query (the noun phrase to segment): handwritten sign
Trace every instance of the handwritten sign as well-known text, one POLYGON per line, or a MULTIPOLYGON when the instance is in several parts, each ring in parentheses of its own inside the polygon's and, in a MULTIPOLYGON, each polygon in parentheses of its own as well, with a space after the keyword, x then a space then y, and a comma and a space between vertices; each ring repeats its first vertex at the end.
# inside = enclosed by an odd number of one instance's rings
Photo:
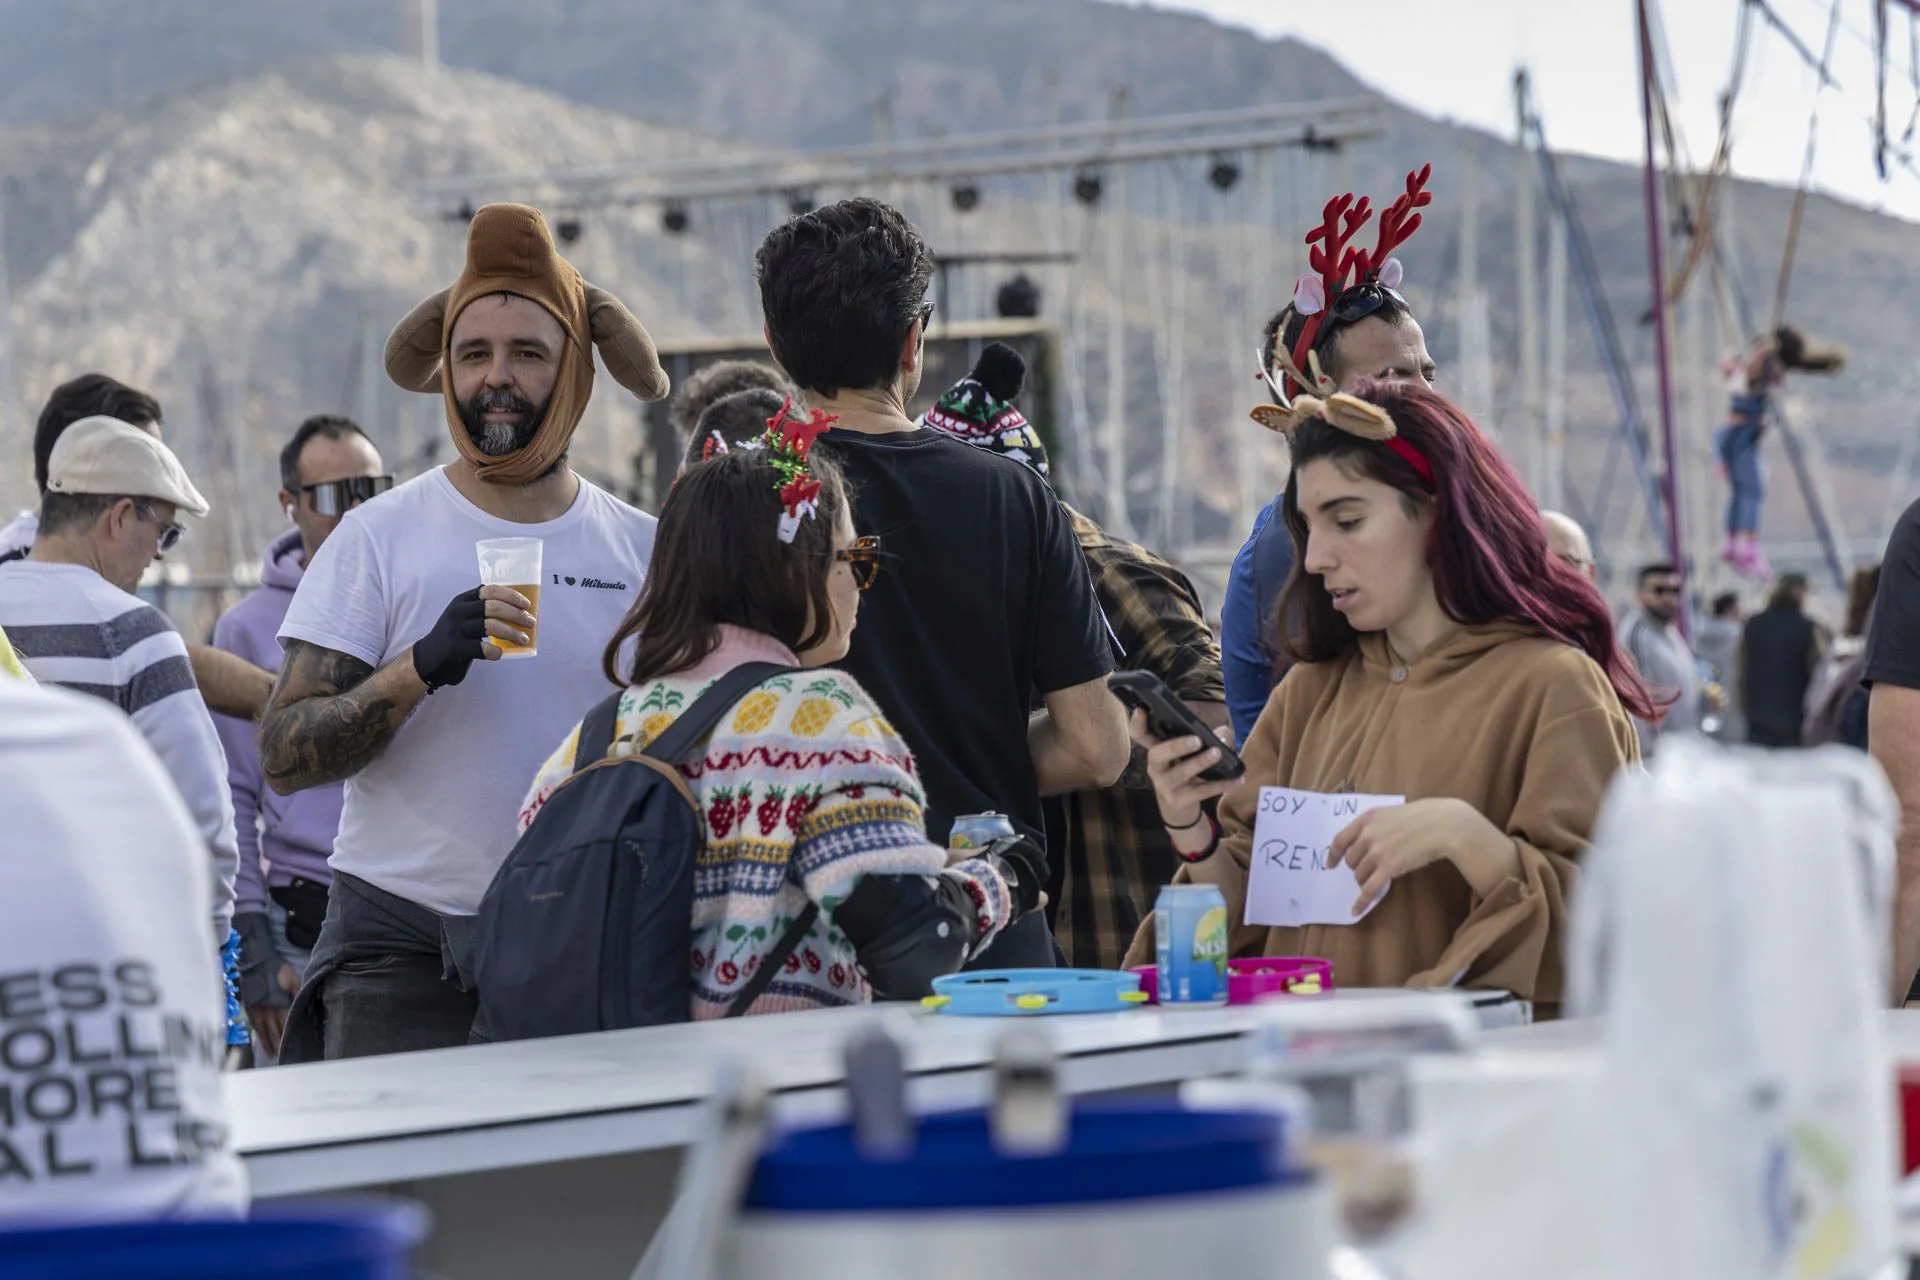
POLYGON ((1401 796, 1317 793, 1278 787, 1261 788, 1252 846, 1245 920, 1253 924, 1288 927, 1316 924, 1351 924, 1366 915, 1378 900, 1356 914, 1352 908, 1361 895, 1358 881, 1345 861, 1330 869, 1327 864, 1335 837, 1366 811, 1404 803, 1401 796))

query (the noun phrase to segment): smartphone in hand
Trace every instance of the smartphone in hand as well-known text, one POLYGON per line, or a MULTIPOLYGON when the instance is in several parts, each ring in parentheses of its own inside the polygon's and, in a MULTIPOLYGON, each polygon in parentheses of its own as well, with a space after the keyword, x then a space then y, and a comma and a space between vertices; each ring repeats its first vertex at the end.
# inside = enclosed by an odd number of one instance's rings
POLYGON ((1146 712, 1149 729, 1156 739, 1163 740, 1190 736, 1200 739, 1202 750, 1211 747, 1220 750, 1221 758, 1198 776, 1207 781, 1231 781, 1244 775, 1245 767, 1235 750, 1220 739, 1153 673, 1144 671, 1123 671, 1111 675, 1108 681, 1110 689, 1126 706, 1146 712))

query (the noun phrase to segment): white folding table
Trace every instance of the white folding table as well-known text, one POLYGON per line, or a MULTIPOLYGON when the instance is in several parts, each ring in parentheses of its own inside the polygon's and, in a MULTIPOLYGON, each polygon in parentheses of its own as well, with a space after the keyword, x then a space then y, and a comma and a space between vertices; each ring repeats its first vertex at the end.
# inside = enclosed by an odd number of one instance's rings
MULTIPOLYGON (((854 1030, 882 1018, 903 1043, 912 1105, 921 1110, 980 1105, 990 1096, 992 1047, 1009 1020, 933 1015, 894 1006, 759 1017, 244 1072, 223 1078, 229 1117, 257 1199, 371 1191, 412 1196, 434 1211, 437 1226, 421 1264, 449 1280, 546 1274, 623 1279, 669 1206, 681 1149, 690 1141, 719 1063, 750 1062, 777 1094, 777 1115, 790 1120, 826 1119, 843 1112, 841 1047, 854 1030)), ((1141 1010, 1032 1020, 1053 1036, 1065 1089, 1077 1094, 1153 1089, 1241 1068, 1250 1009, 1141 1010)))

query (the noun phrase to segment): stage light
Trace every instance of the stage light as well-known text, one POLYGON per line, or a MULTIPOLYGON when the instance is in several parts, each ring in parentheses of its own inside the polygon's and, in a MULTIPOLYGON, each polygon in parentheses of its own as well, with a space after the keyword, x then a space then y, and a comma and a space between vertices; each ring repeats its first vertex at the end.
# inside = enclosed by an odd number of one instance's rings
POLYGON ((1304 131, 1299 144, 1306 151, 1336 154, 1343 150, 1343 142, 1337 138, 1323 138, 1318 134, 1313 125, 1309 124, 1304 131))
POLYGON ((690 222, 688 210, 684 204, 677 202, 669 202, 663 207, 661 224, 664 231, 672 235, 679 235, 687 232, 690 222))
POLYGON ((819 206, 815 194, 809 191, 796 190, 788 193, 787 199, 789 212, 794 216, 803 216, 819 206))
POLYGON ((583 226, 580 219, 571 217, 560 219, 555 226, 555 231, 560 241, 564 244, 570 245, 576 242, 583 233, 583 226))
POLYGON ((973 182, 960 182, 951 188, 951 199, 954 209, 963 213, 972 211, 978 206, 980 199, 980 190, 973 182))
POLYGON ((1001 318, 1036 318, 1041 312, 1041 290, 1023 271, 1002 284, 996 293, 996 311, 1001 318))
POLYGON ((1080 173, 1075 177, 1073 189, 1075 197, 1082 204, 1091 206, 1100 202, 1103 191, 1102 178, 1097 171, 1087 170, 1080 173))
POLYGON ((1232 156, 1224 154, 1216 154, 1212 159, 1208 177, 1211 184, 1220 191, 1225 192, 1231 190, 1237 183, 1242 175, 1239 163, 1232 156))

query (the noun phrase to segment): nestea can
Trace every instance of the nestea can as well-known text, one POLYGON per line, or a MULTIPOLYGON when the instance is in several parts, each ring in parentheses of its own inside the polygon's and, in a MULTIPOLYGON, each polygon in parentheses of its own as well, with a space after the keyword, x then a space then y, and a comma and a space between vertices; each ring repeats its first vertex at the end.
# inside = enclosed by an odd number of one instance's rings
POLYGON ((1223 1004, 1227 998, 1228 919, 1225 899, 1217 887, 1210 885, 1180 884, 1163 887, 1155 905, 1158 1001, 1163 1006, 1198 1006, 1223 1004))
POLYGON ((955 818, 951 829, 948 848, 964 850, 986 849, 997 840, 1014 836, 1016 832, 1009 818, 997 811, 973 815, 963 815, 955 818))

